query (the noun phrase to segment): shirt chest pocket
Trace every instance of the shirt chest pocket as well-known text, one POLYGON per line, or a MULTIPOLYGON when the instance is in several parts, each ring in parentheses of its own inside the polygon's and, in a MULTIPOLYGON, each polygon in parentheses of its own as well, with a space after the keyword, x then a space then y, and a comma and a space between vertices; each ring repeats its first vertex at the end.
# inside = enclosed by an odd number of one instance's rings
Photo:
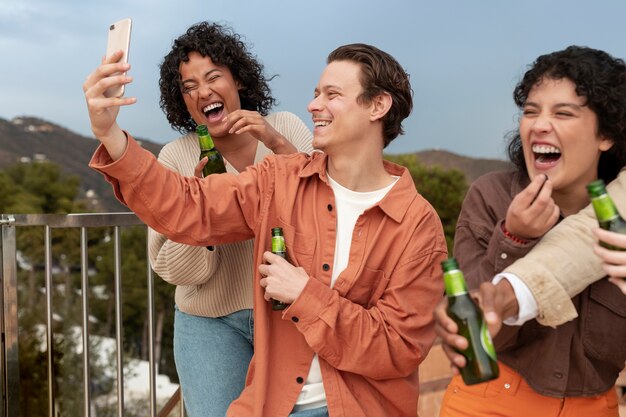
POLYGON ((283 230, 287 254, 287 259, 294 265, 303 268, 308 273, 310 273, 316 248, 316 242, 315 238, 296 231, 295 227, 288 224, 281 220, 279 220, 279 225, 283 230))
POLYGON ((583 332, 583 342, 585 350, 589 355, 597 359, 609 362, 621 369, 626 359, 626 331, 622 330, 626 328, 626 306, 623 293, 615 286, 606 279, 601 279, 589 287, 589 298, 585 316, 586 321, 583 332))
POLYGON ((353 286, 346 292, 345 297, 355 303, 367 308, 371 308, 379 300, 389 284, 389 280, 383 271, 369 268, 366 266, 357 278, 353 286))

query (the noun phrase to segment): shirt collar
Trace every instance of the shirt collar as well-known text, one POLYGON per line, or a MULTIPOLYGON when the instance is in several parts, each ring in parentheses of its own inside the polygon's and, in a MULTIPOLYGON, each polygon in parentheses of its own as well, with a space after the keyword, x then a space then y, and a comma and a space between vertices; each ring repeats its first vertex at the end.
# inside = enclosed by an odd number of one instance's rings
MULTIPOLYGON (((396 183, 383 199, 377 204, 384 213, 395 221, 400 223, 405 215, 410 204, 417 195, 416 187, 409 172, 405 167, 383 160, 385 170, 391 175, 400 177, 396 183), (398 204, 399 200, 406 204, 398 204)), ((299 177, 303 178, 312 176, 317 174, 321 180, 328 184, 326 172, 327 162, 328 155, 320 151, 314 151, 311 155, 309 162, 303 168, 299 173, 299 177)))
POLYGON ((388 216, 398 223, 402 221, 407 212, 408 208, 417 196, 416 186, 408 170, 404 167, 385 160, 383 162, 385 170, 391 175, 400 177, 396 183, 389 192, 378 204, 382 211, 388 216), (403 201, 403 205, 398 203, 403 201))

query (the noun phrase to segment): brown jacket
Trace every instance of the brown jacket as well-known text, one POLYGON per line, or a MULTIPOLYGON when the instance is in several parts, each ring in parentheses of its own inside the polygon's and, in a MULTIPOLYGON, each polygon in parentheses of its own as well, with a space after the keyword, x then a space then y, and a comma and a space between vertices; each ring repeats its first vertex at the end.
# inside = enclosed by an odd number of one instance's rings
MULTIPOLYGON (((499 359, 522 375, 529 385, 540 394, 559 397, 591 396, 605 392, 612 387, 626 359, 626 303, 620 289, 603 279, 591 285, 572 300, 579 317, 556 328, 546 327, 533 320, 521 326, 505 326, 495 339, 499 359)), ((472 184, 464 202, 457 226, 454 252, 471 288, 476 288, 483 282, 492 280, 493 276, 527 253, 535 245, 535 240, 526 245, 519 244, 504 236, 501 225, 505 218, 507 209, 514 196, 528 184, 527 175, 517 172, 494 172, 481 177, 472 184)))

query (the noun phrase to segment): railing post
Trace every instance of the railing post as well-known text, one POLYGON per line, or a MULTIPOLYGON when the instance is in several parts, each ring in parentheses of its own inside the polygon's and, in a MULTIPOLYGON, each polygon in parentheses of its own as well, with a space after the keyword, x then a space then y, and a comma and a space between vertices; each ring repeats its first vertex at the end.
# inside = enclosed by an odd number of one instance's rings
POLYGON ((89 334, 89 293, 88 270, 87 229, 81 226, 80 246, 81 252, 81 286, 82 308, 83 366, 84 406, 83 417, 91 417, 91 388, 90 365, 89 334))
POLYGON ((50 226, 46 224, 45 229, 45 238, 44 242, 45 248, 45 279, 46 301, 46 331, 47 353, 48 396, 48 417, 56 417, 55 412, 54 365, 54 346, 52 300, 53 287, 52 266, 52 230, 50 226))
POLYGON ((1 253, 1 266, 2 270, 0 294, 0 306, 2 314, 0 325, 2 335, 0 369, 3 398, 0 413, 0 417, 19 416, 19 394, 20 390, 18 344, 18 317, 17 294, 16 235, 15 220, 13 216, 2 215, 0 219, 2 239, 0 243, 1 253))
POLYGON ((124 417, 124 386, 123 363, 123 334, 122 311, 122 303, 121 272, 122 268, 121 255, 121 229, 117 224, 114 228, 114 257, 115 267, 114 272, 115 301, 116 309, 115 313, 116 331, 116 353, 117 363, 118 413, 118 417, 124 417))
POLYGON ((149 389, 150 417, 156 417, 156 373, 157 365, 155 362, 155 352, 154 345, 155 337, 154 332, 155 328, 154 323, 154 314, 155 310, 154 305, 154 282, 148 249, 148 245, 146 245, 147 280, 148 300, 148 331, 150 343, 149 344, 149 389))

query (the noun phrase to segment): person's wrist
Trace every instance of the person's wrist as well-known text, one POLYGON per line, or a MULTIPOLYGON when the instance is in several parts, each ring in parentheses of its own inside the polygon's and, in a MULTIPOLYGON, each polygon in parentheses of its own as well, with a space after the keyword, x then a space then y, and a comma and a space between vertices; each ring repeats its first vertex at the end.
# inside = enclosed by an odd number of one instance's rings
POLYGON ((514 234, 509 231, 506 227, 506 222, 502 222, 501 227, 501 229, 505 237, 514 242, 519 244, 524 245, 529 243, 529 241, 514 234))

